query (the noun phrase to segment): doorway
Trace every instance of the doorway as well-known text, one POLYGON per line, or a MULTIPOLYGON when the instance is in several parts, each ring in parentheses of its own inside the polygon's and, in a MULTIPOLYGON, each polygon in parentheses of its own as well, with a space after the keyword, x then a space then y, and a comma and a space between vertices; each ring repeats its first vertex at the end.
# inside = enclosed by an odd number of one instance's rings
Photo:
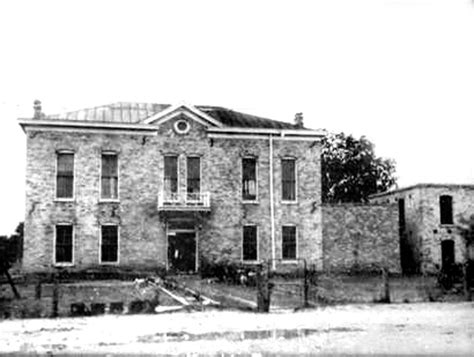
POLYGON ((196 270, 196 232, 183 232, 173 231, 168 233, 168 269, 182 273, 194 273, 196 270))
POLYGON ((442 264, 442 268, 445 272, 446 271, 453 267, 453 266, 455 262, 455 258, 454 241, 452 240, 445 240, 441 242, 441 248, 442 264))

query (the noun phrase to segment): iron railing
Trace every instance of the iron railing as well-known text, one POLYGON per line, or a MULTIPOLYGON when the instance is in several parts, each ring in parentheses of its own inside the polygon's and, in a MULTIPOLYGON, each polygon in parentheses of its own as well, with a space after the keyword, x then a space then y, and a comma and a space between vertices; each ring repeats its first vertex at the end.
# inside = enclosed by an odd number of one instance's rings
POLYGON ((158 195, 158 210, 164 211, 165 210, 210 210, 210 192, 204 192, 196 193, 180 192, 174 193, 162 191, 158 195))

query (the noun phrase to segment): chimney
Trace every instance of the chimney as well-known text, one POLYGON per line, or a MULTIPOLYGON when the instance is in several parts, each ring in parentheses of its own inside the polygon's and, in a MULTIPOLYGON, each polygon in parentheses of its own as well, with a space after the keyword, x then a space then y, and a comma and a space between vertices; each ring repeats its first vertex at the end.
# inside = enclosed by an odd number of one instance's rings
POLYGON ((295 116, 294 121, 294 125, 298 128, 303 128, 304 124, 303 123, 303 113, 296 113, 295 116))
POLYGON ((44 115, 42 112, 42 108, 41 101, 39 100, 35 100, 34 103, 34 107, 33 105, 34 111, 34 119, 41 119, 45 116, 44 115))

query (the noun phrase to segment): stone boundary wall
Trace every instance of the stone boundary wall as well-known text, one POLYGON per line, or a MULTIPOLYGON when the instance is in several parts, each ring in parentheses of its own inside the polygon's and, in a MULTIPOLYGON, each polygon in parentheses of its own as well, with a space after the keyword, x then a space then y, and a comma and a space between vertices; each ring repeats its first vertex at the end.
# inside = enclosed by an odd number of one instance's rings
POLYGON ((333 271, 337 272, 348 271, 371 271, 383 266, 387 267, 392 272, 397 273, 401 272, 398 225, 398 209, 397 205, 382 204, 336 204, 334 205, 323 205, 322 209, 323 249, 323 267, 325 271, 333 271))

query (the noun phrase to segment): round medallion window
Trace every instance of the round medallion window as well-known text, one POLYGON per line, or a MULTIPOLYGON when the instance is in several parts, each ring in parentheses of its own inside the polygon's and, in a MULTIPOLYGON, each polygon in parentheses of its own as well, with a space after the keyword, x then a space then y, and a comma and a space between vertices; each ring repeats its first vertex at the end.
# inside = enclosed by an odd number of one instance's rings
POLYGON ((177 133, 182 134, 186 134, 190 129, 190 125, 187 120, 181 119, 177 121, 176 121, 174 125, 174 128, 177 133))

